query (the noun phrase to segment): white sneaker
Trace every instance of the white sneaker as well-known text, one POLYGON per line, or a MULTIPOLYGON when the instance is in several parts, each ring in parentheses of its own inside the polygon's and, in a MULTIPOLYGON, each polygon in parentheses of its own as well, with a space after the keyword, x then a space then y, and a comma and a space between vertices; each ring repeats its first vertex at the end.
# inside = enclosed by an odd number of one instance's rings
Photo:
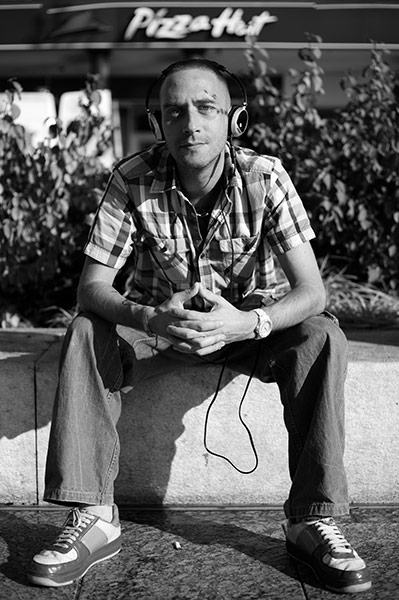
POLYGON ((27 573, 27 577, 31 583, 42 586, 55 587, 71 584, 75 580, 81 578, 92 566, 117 554, 121 548, 121 531, 118 510, 114 504, 112 522, 108 522, 88 512, 87 509, 73 508, 70 512, 60 532, 54 542, 34 557, 27 573))
POLYGON ((287 552, 294 558, 308 565, 313 571, 320 582, 327 588, 335 592, 348 593, 356 593, 365 591, 371 588, 372 584, 368 570, 365 563, 347 541, 332 517, 317 519, 306 519, 294 524, 288 524, 286 544, 287 552))

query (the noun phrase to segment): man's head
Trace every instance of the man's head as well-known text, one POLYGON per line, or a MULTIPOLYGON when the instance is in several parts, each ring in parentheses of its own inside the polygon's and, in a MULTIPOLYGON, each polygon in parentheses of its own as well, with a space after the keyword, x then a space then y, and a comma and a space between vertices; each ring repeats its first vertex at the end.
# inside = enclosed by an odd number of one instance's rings
POLYGON ((191 169, 201 169, 206 168, 216 162, 223 151, 228 135, 229 121, 228 117, 231 106, 231 101, 227 82, 218 68, 211 63, 197 59, 194 59, 173 64, 171 69, 166 71, 160 90, 160 100, 163 134, 169 149, 179 167, 191 169))

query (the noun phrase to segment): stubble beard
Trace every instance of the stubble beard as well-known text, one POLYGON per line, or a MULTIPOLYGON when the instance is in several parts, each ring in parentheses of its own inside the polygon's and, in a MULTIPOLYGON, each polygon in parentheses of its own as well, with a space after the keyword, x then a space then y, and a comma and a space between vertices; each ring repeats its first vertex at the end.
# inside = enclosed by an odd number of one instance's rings
POLYGON ((199 153, 190 151, 181 151, 176 153, 174 157, 176 163, 178 167, 187 171, 191 171, 194 173, 208 169, 212 169, 217 163, 221 154, 221 150, 215 155, 211 155, 207 146, 204 146, 199 153))

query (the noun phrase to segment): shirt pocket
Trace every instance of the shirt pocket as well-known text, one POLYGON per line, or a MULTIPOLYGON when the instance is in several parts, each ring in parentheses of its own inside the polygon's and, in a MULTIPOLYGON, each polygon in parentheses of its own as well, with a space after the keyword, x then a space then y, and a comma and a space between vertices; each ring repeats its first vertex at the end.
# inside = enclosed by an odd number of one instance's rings
MULTIPOLYGON (((190 264, 190 247, 187 238, 174 238, 170 239, 148 236, 145 240, 145 245, 150 255, 154 270, 161 271, 168 280, 174 283, 189 282, 190 264)), ((158 278, 162 276, 158 272, 158 278)))
POLYGON ((256 264, 256 253, 259 236, 245 237, 225 239, 219 240, 219 246, 221 254, 223 267, 225 276, 228 276, 232 273, 239 281, 243 281, 253 277, 256 264))

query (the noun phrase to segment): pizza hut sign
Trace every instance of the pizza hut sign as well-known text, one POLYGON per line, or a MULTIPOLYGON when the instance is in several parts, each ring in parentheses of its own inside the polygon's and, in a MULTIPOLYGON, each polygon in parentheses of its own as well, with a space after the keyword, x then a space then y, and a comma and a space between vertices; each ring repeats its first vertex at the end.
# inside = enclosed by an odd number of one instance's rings
POLYGON ((240 8, 235 10, 226 7, 217 17, 212 18, 208 15, 193 16, 189 14, 178 14, 168 17, 168 8, 162 8, 156 11, 148 7, 140 7, 135 10, 134 15, 127 27, 124 36, 124 41, 131 41, 139 30, 143 30, 148 38, 165 39, 181 39, 193 33, 208 31, 213 38, 220 38, 224 33, 241 37, 249 35, 258 36, 265 25, 277 21, 277 17, 271 15, 267 10, 258 15, 254 15, 247 23, 243 19, 244 10, 240 8))

